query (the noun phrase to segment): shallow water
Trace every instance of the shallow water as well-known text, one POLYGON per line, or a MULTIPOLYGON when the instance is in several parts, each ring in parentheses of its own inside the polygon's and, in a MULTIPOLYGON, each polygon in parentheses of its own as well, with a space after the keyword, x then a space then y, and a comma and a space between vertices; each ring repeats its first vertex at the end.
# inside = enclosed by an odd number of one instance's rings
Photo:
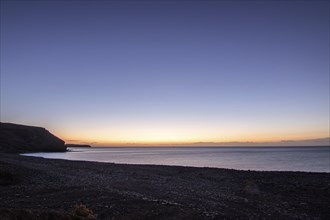
POLYGON ((146 164, 169 165, 191 166, 198 167, 207 167, 226 168, 242 170, 275 171, 296 171, 319 172, 330 172, 330 147, 235 147, 141 147, 137 148, 101 147, 96 148, 70 148, 68 152, 54 153, 34 153, 22 154, 28 156, 32 156, 48 158, 54 158, 72 160, 88 161, 107 162, 129 164, 146 164))

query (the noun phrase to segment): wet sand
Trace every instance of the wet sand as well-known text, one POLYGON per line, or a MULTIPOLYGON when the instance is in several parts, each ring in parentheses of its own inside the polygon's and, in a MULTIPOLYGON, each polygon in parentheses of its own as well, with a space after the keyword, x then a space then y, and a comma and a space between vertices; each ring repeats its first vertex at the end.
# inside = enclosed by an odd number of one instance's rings
POLYGON ((23 216, 27 219, 71 219, 68 214, 75 204, 84 204, 97 215, 97 219, 330 219, 330 173, 240 171, 227 169, 209 168, 199 168, 172 166, 132 165, 47 159, 21 156, 14 154, 0 154, 0 219, 10 219, 19 218, 23 216))

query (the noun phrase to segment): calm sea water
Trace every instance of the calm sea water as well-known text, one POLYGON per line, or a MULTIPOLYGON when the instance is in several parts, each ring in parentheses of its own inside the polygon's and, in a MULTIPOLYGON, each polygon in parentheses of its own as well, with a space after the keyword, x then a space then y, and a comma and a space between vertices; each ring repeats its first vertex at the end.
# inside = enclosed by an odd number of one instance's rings
POLYGON ((32 153, 23 155, 50 158, 54 158, 71 160, 90 161, 106 162, 128 164, 146 164, 173 165, 202 167, 209 167, 226 168, 242 170, 277 171, 297 171, 320 172, 330 172, 330 147, 263 147, 181 147, 177 148, 171 147, 152 147, 126 148, 104 147, 102 148, 71 148, 69 152, 57 153, 32 153))

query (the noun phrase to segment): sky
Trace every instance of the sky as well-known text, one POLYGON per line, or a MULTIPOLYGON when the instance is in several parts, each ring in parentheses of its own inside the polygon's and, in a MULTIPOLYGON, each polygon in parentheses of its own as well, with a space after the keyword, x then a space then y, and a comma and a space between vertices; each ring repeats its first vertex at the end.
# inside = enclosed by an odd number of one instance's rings
POLYGON ((17 1, 1 1, 1 121, 45 127, 57 136, 70 143, 87 143, 98 146, 151 145, 232 142, 273 142, 285 140, 303 140, 329 137, 329 1, 17 1))

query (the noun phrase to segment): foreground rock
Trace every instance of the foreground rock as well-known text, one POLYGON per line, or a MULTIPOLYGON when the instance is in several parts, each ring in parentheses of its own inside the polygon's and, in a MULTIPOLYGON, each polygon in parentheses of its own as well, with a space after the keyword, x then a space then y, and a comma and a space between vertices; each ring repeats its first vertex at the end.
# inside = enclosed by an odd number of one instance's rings
POLYGON ((82 212, 74 212, 81 217, 91 214, 99 219, 127 220, 132 219, 185 219, 189 220, 198 219, 297 219, 330 219, 330 173, 282 172, 269 172, 241 171, 225 169, 169 166, 132 165, 47 159, 32 157, 25 157, 13 154, 0 154, 0 216, 7 216, 3 219, 17 219, 21 216, 27 217, 27 212, 34 219, 93 219, 91 218, 71 218, 73 207, 82 207, 82 212))
POLYGON ((0 152, 18 153, 27 152, 42 152, 63 151, 67 150, 65 144, 64 146, 64 141, 55 136, 48 131, 44 128, 31 126, 21 125, 9 123, 0 123, 0 152))

